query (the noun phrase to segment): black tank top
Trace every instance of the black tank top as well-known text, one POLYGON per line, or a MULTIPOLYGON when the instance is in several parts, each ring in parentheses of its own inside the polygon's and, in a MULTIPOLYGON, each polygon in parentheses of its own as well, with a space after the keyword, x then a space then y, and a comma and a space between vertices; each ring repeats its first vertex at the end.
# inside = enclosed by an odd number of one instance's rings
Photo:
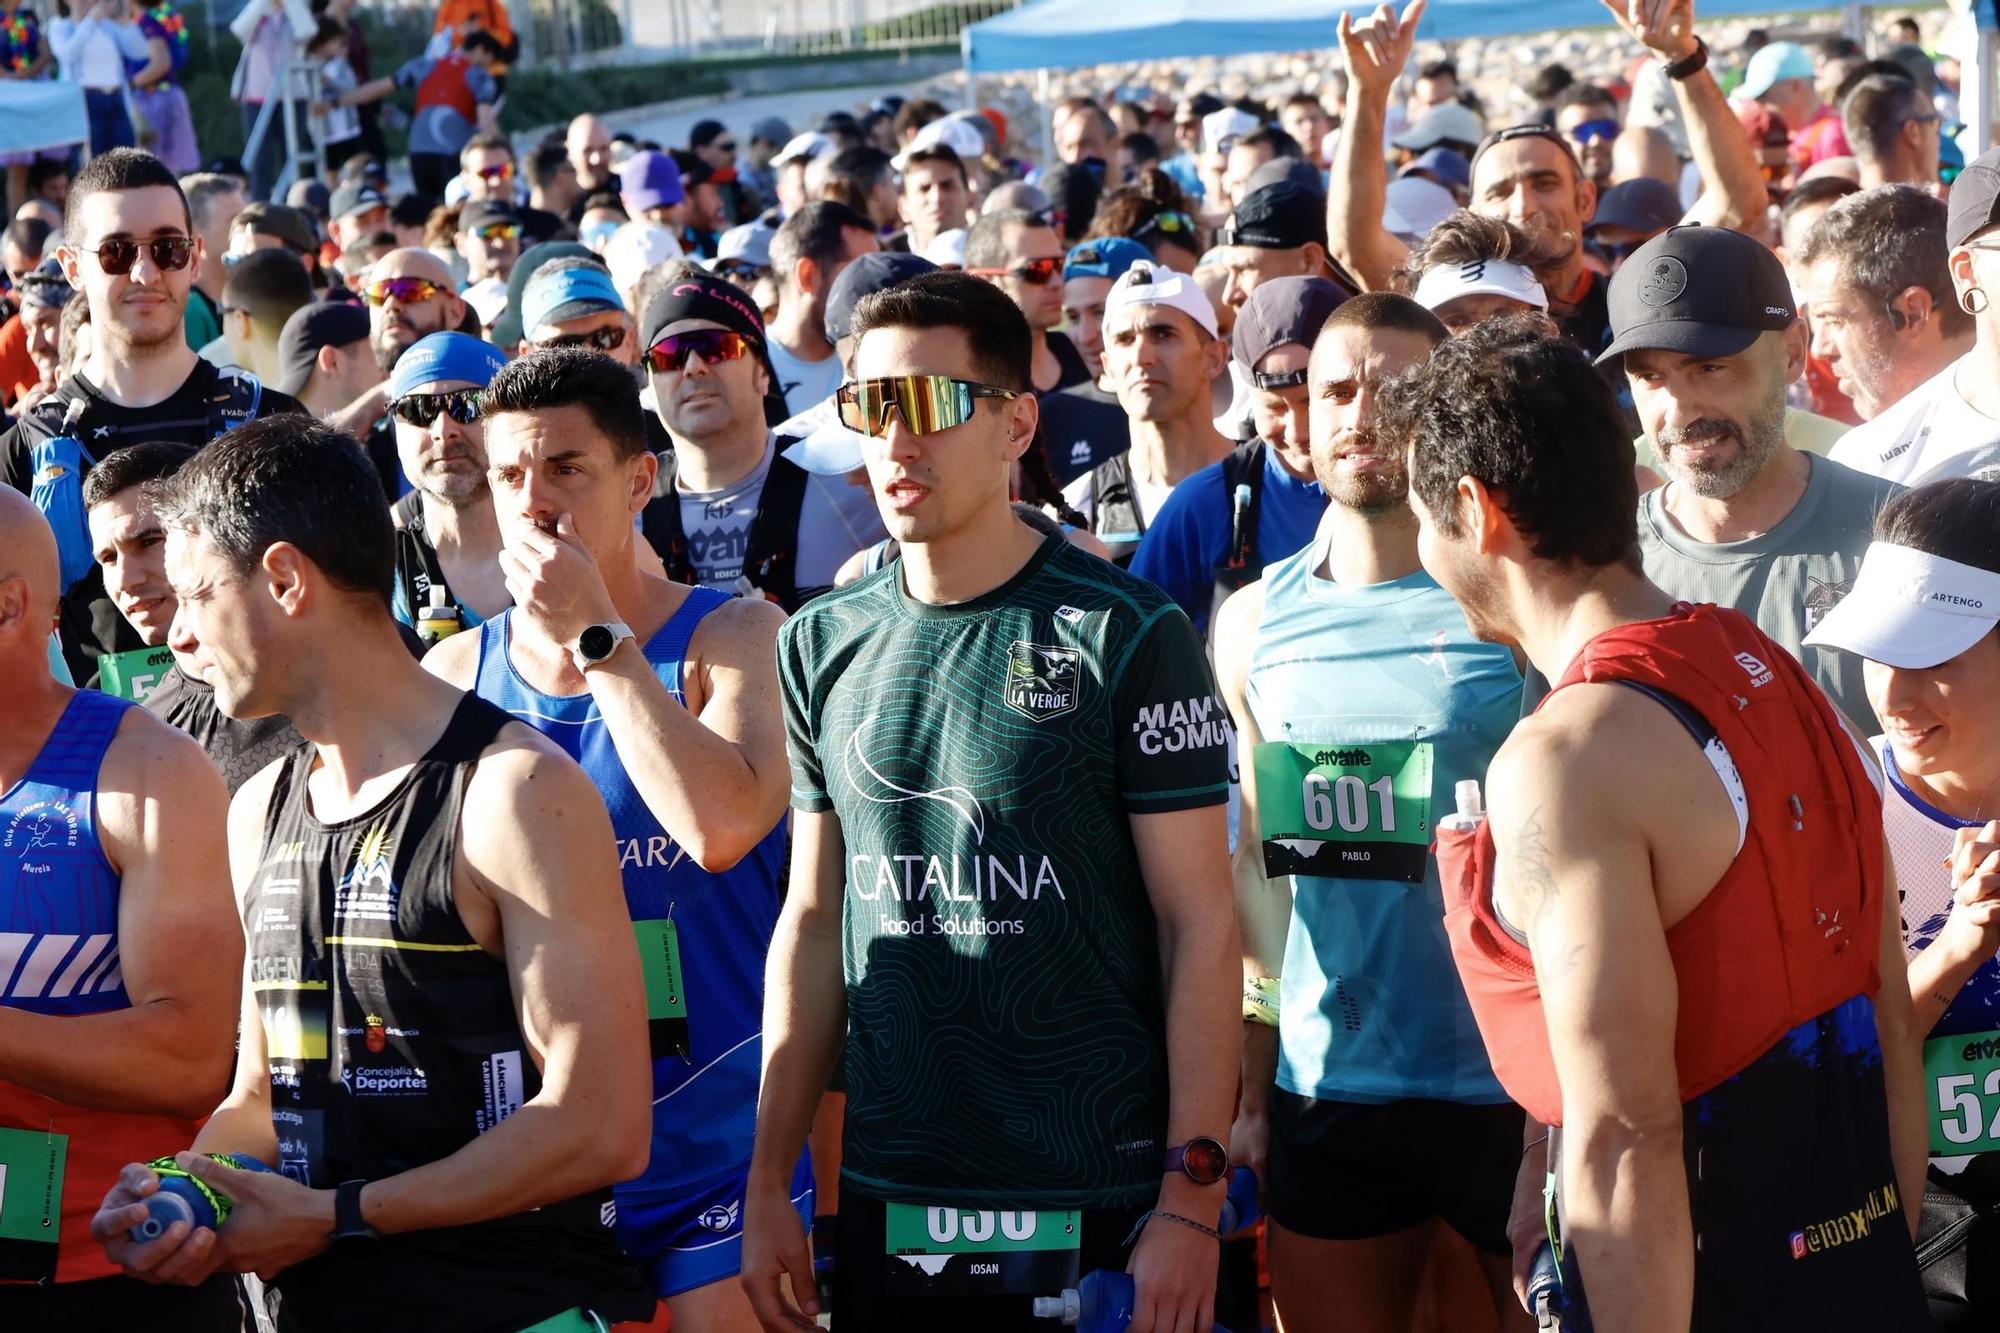
MULTIPOLYGON (((383 1178, 448 1156, 515 1111, 540 1090, 540 1076, 520 1029, 506 965, 472 939, 458 913, 452 885, 463 795, 472 767, 511 718, 491 704, 468 694, 433 747, 385 799, 364 814, 328 825, 311 814, 306 782, 317 751, 304 745, 281 768, 267 811, 262 861, 245 902, 253 990, 263 1019, 281 1171, 317 1189, 349 1180, 383 1178)), ((396 1236, 330 1251, 286 1272, 278 1281, 289 1323, 304 1328, 518 1330, 571 1307, 586 1306, 611 1319, 648 1317, 652 1299, 615 1243, 610 1189, 604 1189, 495 1221, 396 1236)))

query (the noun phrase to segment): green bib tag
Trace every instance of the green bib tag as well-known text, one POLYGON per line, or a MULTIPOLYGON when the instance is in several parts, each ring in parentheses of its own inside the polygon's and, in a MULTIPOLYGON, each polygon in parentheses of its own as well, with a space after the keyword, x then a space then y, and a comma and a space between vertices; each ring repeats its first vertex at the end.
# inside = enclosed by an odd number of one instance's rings
POLYGON ((174 660, 172 650, 165 646, 98 655, 99 687, 102 691, 130 701, 142 703, 163 681, 172 668, 174 660))
POLYGON ((0 1280, 52 1282, 58 1262, 60 1222, 68 1136, 42 1131, 0 1128, 0 1280))
POLYGON ((653 1059, 673 1056, 686 1059, 690 1052, 685 986, 675 923, 670 919, 634 921, 633 925, 641 959, 653 1059))
POLYGON ((1924 1046, 1925 1083, 1929 1104, 1930 1150, 1933 1155, 1952 1156, 1985 1153, 2000 1149, 2000 1030, 1928 1039, 1924 1046))
POLYGON ((1432 747, 1429 742, 1312 745, 1267 741, 1254 747, 1253 759, 1265 869, 1270 876, 1306 875, 1331 878, 1423 881, 1431 841, 1432 747))
POLYGON ((940 1205, 885 1204, 886 1254, 899 1261, 887 1267, 889 1289, 911 1295, 1047 1295, 1075 1284, 1079 1259, 1081 1215, 1078 1211, 973 1210, 940 1205))

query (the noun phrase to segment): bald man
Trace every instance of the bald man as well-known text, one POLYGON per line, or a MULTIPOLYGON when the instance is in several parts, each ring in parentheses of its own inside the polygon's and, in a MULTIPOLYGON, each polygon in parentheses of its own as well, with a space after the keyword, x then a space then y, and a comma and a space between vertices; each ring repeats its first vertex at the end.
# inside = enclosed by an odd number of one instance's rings
POLYGON ((361 294, 370 311, 370 345, 379 368, 387 375, 407 348, 431 333, 459 330, 467 309, 443 260, 427 249, 405 248, 389 252, 370 267, 361 294))
POLYGON ((0 1328, 155 1328, 232 1331, 240 1327, 233 1284, 227 1277, 187 1290, 157 1288, 120 1276, 90 1232, 92 1216, 126 1161, 153 1157, 187 1141, 228 1084, 243 947, 228 876, 225 835, 228 792, 195 742, 125 700, 60 684, 50 676, 46 643, 60 600, 55 536, 28 498, 0 486, 0 689, 9 721, 0 731, 0 945, 7 959, 0 1006, 0 1215, 18 1219, 0 1253, 0 1328))
POLYGON ((567 130, 564 146, 577 177, 578 188, 569 219, 573 225, 580 220, 584 203, 593 192, 617 188, 610 158, 610 132, 603 122, 593 115, 585 113, 573 118, 567 130))
POLYGON ((1682 173, 1681 161, 1673 138, 1656 126, 1634 126, 1623 129, 1612 143, 1612 183, 1618 184, 1629 180, 1647 178, 1657 180, 1678 190, 1682 173))

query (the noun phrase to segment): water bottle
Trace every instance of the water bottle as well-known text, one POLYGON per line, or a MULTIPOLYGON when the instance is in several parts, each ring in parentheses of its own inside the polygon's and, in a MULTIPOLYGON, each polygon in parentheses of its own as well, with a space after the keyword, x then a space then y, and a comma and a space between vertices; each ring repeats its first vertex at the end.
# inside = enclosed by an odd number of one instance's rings
MULTIPOLYGON (((1087 1333, 1125 1333, 1132 1317, 1137 1288, 1132 1277, 1122 1271, 1096 1270, 1083 1277, 1076 1288, 1066 1289, 1059 1297, 1035 1297, 1032 1312, 1036 1318, 1059 1320, 1062 1325, 1076 1327, 1087 1333)), ((1214 1333, 1230 1333, 1219 1325, 1214 1327, 1214 1333)))
POLYGON ((1465 831, 1476 830, 1485 819, 1482 794, 1477 779, 1465 779, 1457 782, 1454 787, 1455 813, 1444 817, 1438 821, 1439 830, 1465 831))
POLYGON ((1255 1224, 1262 1216, 1259 1198, 1259 1184, 1254 1170, 1248 1167, 1237 1167, 1232 1174, 1217 1228, 1225 1238, 1255 1224))
MULTIPOLYGON (((173 1157, 163 1157, 147 1164, 161 1178, 158 1190, 144 1201, 148 1214, 147 1218, 131 1227, 128 1234, 134 1242, 143 1243, 159 1239, 175 1222, 186 1221, 191 1227, 217 1229, 227 1218, 231 1208, 230 1200, 219 1192, 209 1192, 187 1172, 177 1166, 173 1157)), ((240 1170, 270 1171, 262 1162, 241 1153, 207 1154, 212 1160, 240 1170)))
POLYGON ((444 587, 434 584, 429 588, 428 605, 421 610, 415 628, 420 639, 427 644, 434 644, 464 628, 459 609, 451 603, 444 587))

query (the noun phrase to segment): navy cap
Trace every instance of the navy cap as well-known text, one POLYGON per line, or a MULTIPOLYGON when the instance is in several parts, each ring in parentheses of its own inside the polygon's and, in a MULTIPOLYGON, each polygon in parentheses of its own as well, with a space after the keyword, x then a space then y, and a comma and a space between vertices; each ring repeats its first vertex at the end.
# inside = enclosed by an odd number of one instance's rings
POLYGON ((502 199, 480 199, 466 202, 459 213, 458 229, 462 232, 472 232, 480 227, 496 223, 511 223, 519 225, 522 219, 520 214, 512 202, 502 199))
POLYGON ((1257 285, 1238 312, 1232 334, 1232 355, 1247 370, 1254 371, 1261 360, 1275 348, 1292 342, 1311 347, 1329 316, 1347 299, 1347 293, 1325 278, 1296 276, 1268 280, 1257 285))
POLYGON ((1982 153, 1960 171, 1953 181, 1949 201, 1946 235, 1948 245, 1954 248, 1963 245, 1979 233, 2000 220, 2000 147, 1982 153))
POLYGON ((1635 178, 1612 186, 1601 195, 1593 216, 1585 228, 1586 234, 1600 227, 1615 226, 1648 235, 1659 232, 1678 223, 1683 213, 1678 193, 1672 186, 1652 178, 1635 178))
POLYGON ((318 351, 327 346, 342 348, 367 340, 369 333, 369 316, 364 307, 353 303, 319 301, 299 308, 287 319, 280 336, 278 347, 282 375, 274 385, 280 392, 296 396, 305 388, 314 368, 318 351))
POLYGON ((1608 301, 1613 341, 1597 359, 1600 364, 1634 350, 1661 350, 1699 356, 1727 356, 1745 351, 1763 332, 1787 329, 1797 316, 1786 271, 1771 250, 1752 238, 1726 228, 1690 225, 1671 228, 1636 250, 1612 278, 1608 301))
POLYGON ((825 305, 824 327, 827 340, 837 343, 849 333, 855 308, 864 297, 897 285, 923 273, 935 271, 937 266, 921 256, 905 252, 882 251, 862 254, 844 268, 829 291, 825 305))

